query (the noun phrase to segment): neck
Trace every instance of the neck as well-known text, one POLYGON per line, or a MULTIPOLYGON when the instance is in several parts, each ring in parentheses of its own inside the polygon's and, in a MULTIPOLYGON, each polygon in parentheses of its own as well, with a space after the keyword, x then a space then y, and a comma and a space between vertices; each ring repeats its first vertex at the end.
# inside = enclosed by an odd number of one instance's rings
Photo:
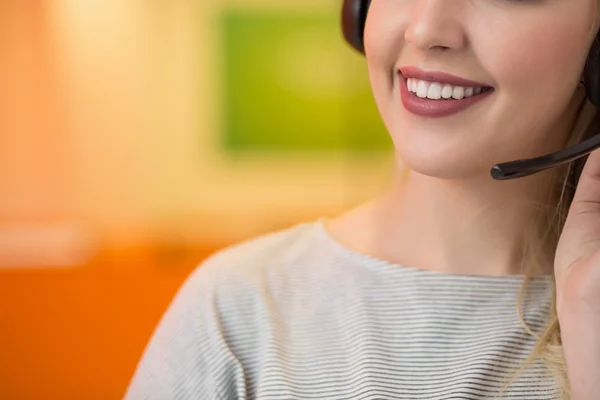
POLYGON ((539 226, 539 205, 548 203, 548 181, 551 177, 549 173, 542 173, 516 180, 497 182, 487 176, 469 181, 444 180, 423 175, 411 171, 402 184, 397 184, 384 196, 370 205, 371 235, 377 248, 372 250, 385 258, 401 264, 450 273, 484 275, 502 275, 523 274, 522 263, 527 235, 534 227, 539 226))

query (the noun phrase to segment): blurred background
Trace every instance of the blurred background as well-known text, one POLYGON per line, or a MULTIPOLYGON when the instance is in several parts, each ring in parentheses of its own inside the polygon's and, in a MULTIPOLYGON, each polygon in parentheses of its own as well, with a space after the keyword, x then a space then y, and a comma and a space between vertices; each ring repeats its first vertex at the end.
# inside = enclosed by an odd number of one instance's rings
POLYGON ((151 333, 182 281, 208 254, 249 238, 323 216, 332 216, 371 197, 389 180, 392 157, 391 145, 372 100, 364 59, 343 42, 339 24, 341 0, 0 0, 0 399, 120 399, 151 333))

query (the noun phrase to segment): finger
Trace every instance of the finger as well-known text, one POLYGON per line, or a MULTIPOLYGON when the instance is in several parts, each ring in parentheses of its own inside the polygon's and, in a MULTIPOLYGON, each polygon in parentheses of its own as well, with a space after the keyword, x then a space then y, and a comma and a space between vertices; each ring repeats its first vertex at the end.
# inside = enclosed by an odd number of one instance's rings
MULTIPOLYGON (((597 150, 589 155, 580 177, 572 203, 570 207, 561 238, 565 252, 561 257, 572 258, 580 258, 593 251, 597 250, 600 244, 600 151, 597 150), (568 254, 575 251, 576 255, 568 254)), ((563 260, 564 265, 570 264, 563 260)))
POLYGON ((596 251, 600 242, 600 151, 596 150, 590 154, 582 171, 568 214, 562 233, 555 260, 555 272, 558 276, 565 273, 573 263, 596 251))
POLYGON ((589 155, 580 177, 573 200, 571 207, 571 211, 573 211, 577 214, 581 213, 586 214, 596 212, 600 212, 600 150, 596 150, 589 155))

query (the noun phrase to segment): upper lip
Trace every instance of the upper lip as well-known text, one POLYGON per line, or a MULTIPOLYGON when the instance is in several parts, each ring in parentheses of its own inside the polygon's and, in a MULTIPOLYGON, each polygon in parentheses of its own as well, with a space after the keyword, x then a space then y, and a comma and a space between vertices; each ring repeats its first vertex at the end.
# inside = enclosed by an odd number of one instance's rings
POLYGON ((451 85, 467 87, 492 87, 485 83, 462 78, 452 74, 436 71, 426 71, 414 66, 406 66, 400 68, 401 74, 406 78, 414 78, 422 80, 442 83, 446 83, 451 85))

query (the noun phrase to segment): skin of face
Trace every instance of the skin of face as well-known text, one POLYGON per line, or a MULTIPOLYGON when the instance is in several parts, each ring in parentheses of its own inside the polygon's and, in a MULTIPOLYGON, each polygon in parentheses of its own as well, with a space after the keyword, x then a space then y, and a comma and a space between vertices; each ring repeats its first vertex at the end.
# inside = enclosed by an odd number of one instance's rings
POLYGON ((574 113, 577 89, 594 35, 596 7, 594 0, 373 0, 369 8, 365 29, 365 51, 373 95, 382 118, 392 139, 397 156, 411 169, 421 174, 446 179, 489 179, 489 168, 496 163, 542 155, 563 148, 574 113), (400 95, 401 67, 414 66, 427 71, 439 71, 483 83, 493 88, 491 95, 460 112, 449 116, 432 118, 414 115, 404 108, 400 95))

